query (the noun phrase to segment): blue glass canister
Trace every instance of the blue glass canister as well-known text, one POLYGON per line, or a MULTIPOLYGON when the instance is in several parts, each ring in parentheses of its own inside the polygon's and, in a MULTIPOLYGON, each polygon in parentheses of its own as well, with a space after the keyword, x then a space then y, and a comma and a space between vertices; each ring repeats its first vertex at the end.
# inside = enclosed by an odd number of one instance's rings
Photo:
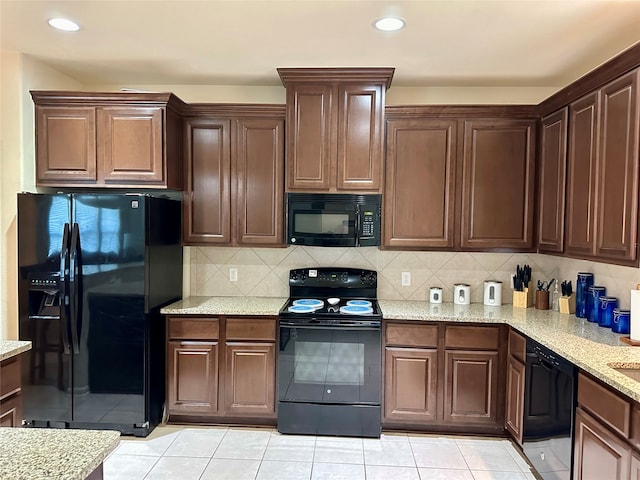
POLYGON ((613 310, 619 307, 619 301, 617 297, 607 296, 603 296, 599 298, 599 304, 600 308, 598 322, 599 326, 604 327, 611 328, 613 320, 613 310))
POLYGON ((592 273, 584 272, 578 272, 577 276, 576 289, 576 308, 575 315, 580 318, 586 318, 587 314, 586 304, 587 292, 587 287, 594 285, 594 276, 592 273))
POLYGON ((617 308, 613 310, 612 331, 616 333, 626 334, 630 334, 630 310, 617 308))
POLYGON ((602 286, 591 286, 587 288, 586 309, 587 317, 586 317, 589 322, 598 323, 599 319, 600 306, 599 303, 599 298, 606 295, 606 287, 602 286))

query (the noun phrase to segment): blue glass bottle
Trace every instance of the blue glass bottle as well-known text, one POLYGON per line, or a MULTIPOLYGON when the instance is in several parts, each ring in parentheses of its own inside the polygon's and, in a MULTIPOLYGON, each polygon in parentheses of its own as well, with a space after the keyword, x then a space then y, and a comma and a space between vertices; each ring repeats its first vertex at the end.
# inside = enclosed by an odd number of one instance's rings
POLYGON ((586 306, 587 288, 593 285, 594 281, 594 276, 592 273, 582 272, 578 272, 577 276, 576 289, 576 309, 575 313, 577 317, 582 318, 586 318, 587 314, 586 306))
POLYGON ((619 301, 617 297, 607 296, 601 296, 599 300, 600 309, 598 323, 602 327, 611 328, 613 320, 613 313, 614 309, 619 307, 619 301))
POLYGON ((595 323, 599 323, 599 315, 600 311, 599 298, 606 295, 606 287, 602 286, 589 286, 587 290, 586 309, 587 317, 586 317, 589 322, 595 323))

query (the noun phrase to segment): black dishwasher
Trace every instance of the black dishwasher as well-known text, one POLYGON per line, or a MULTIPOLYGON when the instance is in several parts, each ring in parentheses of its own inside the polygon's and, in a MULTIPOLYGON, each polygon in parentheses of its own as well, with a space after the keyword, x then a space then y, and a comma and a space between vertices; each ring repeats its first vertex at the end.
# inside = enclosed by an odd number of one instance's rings
POLYGON ((527 339, 526 369, 525 376, 525 398, 523 428, 523 449, 526 456, 544 480, 568 480, 572 478, 573 462, 573 429, 577 391, 577 368, 570 362, 531 339, 527 339))

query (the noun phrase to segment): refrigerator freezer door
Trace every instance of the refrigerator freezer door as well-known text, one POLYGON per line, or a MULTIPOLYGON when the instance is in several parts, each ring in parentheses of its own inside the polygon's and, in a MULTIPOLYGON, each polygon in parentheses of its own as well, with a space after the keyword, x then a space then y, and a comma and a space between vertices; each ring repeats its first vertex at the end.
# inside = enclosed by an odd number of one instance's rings
POLYGON ((70 333, 68 319, 68 262, 70 203, 70 195, 18 194, 18 292, 19 300, 19 338, 32 341, 32 349, 24 354, 23 365, 23 408, 24 418, 29 424, 46 426, 47 422, 64 423, 71 421, 72 413, 72 357, 70 353, 70 333))

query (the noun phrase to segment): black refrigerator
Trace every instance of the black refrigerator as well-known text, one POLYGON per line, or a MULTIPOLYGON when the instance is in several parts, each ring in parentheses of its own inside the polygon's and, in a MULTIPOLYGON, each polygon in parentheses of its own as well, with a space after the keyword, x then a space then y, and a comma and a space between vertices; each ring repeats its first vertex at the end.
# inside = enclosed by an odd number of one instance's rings
POLYGON ((39 194, 21 193, 18 197, 19 336, 21 340, 30 340, 33 348, 22 357, 23 405, 24 425, 32 427, 113 429, 129 435, 147 436, 162 419, 165 394, 165 324, 159 309, 182 296, 181 206, 179 200, 142 194, 80 193, 39 194))

